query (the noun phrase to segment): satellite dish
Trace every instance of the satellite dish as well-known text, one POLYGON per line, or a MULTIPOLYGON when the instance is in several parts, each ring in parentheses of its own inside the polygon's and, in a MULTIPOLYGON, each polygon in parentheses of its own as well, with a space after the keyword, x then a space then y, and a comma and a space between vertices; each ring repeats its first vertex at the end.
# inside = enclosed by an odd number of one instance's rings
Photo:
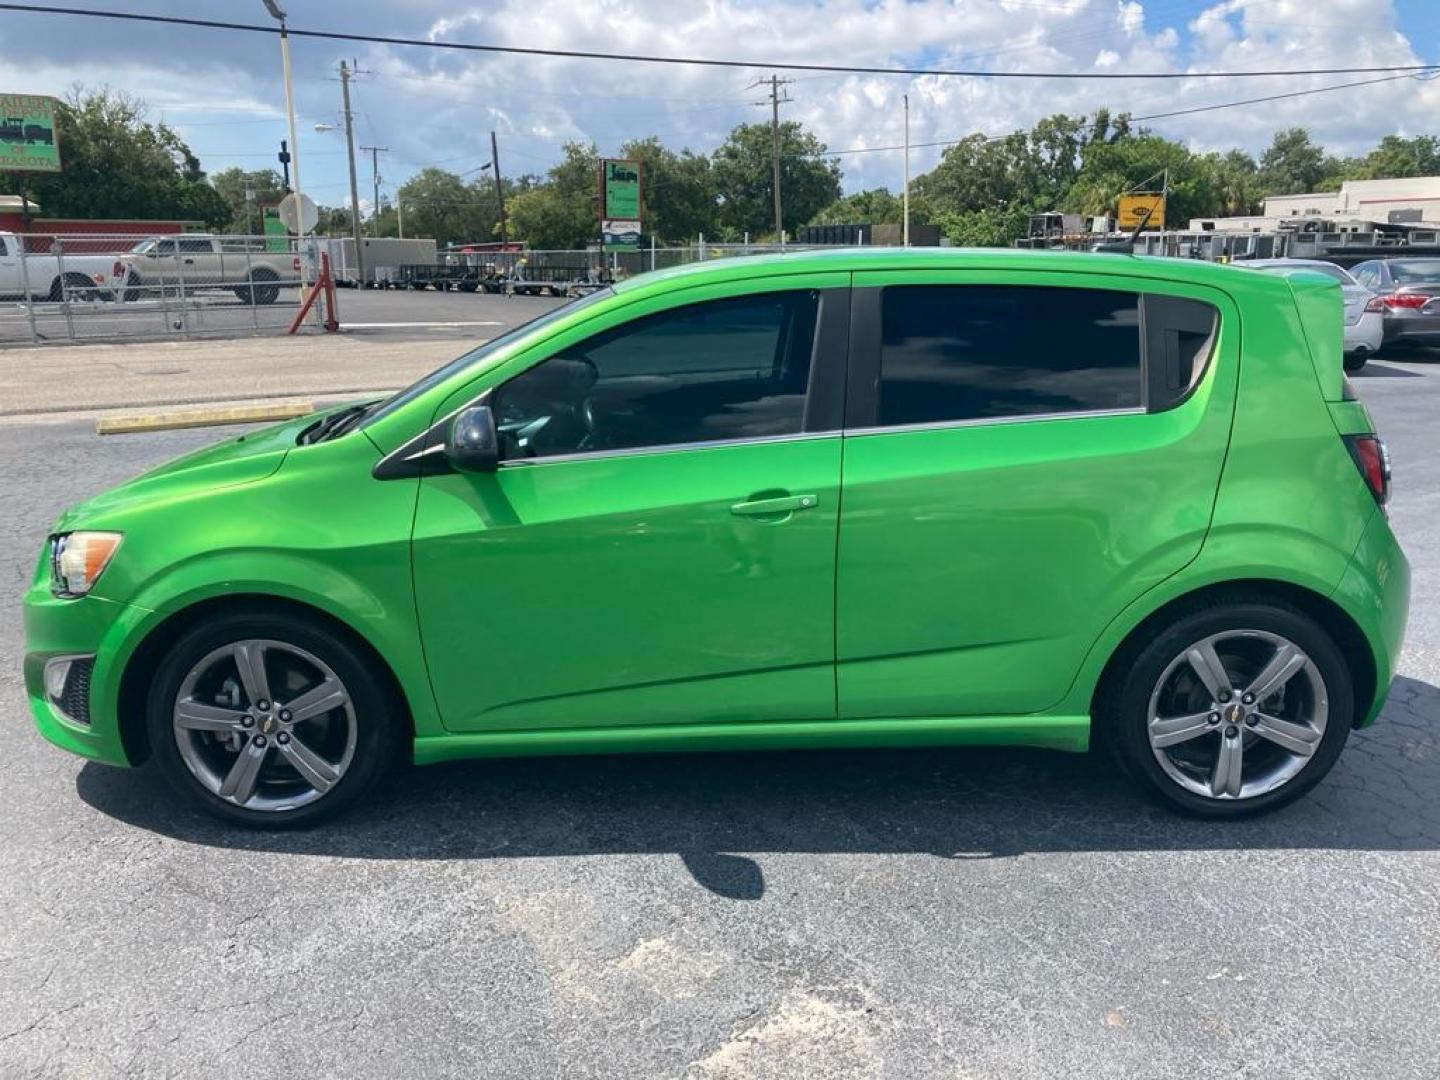
POLYGON ((286 195, 278 205, 279 218, 290 232, 303 235, 313 230, 319 222, 319 212, 315 203, 307 196, 302 194, 298 199, 294 193, 286 195))

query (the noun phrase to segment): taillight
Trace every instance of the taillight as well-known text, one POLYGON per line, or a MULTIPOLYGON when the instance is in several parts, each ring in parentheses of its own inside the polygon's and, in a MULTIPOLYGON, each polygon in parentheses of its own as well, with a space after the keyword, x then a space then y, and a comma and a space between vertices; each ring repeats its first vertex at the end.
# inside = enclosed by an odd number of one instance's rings
POLYGON ((1426 294, 1410 293, 1395 293, 1378 298, 1387 309, 1420 309, 1432 298, 1426 294))
POLYGON ((1377 434, 1343 435, 1348 450, 1377 503, 1382 506, 1387 503, 1390 491, 1391 475, 1391 464, 1388 450, 1383 440, 1377 434))
POLYGON ((1383 312, 1385 308, 1384 298, 1377 296, 1373 296, 1365 305, 1364 311, 1368 313, 1374 313, 1383 312))

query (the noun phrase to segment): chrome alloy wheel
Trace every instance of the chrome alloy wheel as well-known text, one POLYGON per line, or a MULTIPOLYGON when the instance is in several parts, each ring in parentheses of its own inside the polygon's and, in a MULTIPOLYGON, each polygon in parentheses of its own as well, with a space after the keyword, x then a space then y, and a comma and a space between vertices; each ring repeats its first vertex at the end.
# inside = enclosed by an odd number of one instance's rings
POLYGON ((173 708, 173 730, 180 755, 195 778, 215 796, 246 809, 269 812, 289 810, 317 801, 340 780, 353 759, 358 734, 351 696, 335 672, 319 658, 296 646, 275 640, 253 639, 235 642, 212 651, 191 668, 181 685, 173 708))
POLYGON ((1171 662, 1160 677, 1149 700, 1147 723, 1150 746, 1163 771, 1182 788, 1206 798, 1231 800, 1252 798, 1280 788, 1300 773, 1319 746, 1326 727, 1328 708, 1326 685, 1315 663, 1296 644, 1277 634, 1256 630, 1235 630, 1214 634, 1194 643, 1171 662))

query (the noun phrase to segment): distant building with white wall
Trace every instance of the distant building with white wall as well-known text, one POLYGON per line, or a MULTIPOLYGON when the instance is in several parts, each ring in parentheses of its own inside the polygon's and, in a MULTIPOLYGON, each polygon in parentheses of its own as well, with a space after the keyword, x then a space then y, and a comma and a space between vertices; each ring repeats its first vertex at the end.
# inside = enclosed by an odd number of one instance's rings
POLYGON ((1264 201, 1264 218, 1283 218, 1297 216, 1341 217, 1388 223, 1440 222, 1440 177, 1417 177, 1413 178, 1345 181, 1337 192, 1269 196, 1264 201))

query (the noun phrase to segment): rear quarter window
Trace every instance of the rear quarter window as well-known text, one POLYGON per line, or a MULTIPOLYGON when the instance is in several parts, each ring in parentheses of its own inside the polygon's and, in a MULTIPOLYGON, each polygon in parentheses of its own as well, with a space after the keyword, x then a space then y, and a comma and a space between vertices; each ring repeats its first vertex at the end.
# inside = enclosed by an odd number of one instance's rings
POLYGON ((1187 398, 1203 376, 1212 355, 1219 325, 1219 313, 1215 307, 1202 301, 1151 293, 1144 296, 1142 304, 1147 396, 1146 405, 1148 411, 1155 412, 1175 407, 1187 398))

